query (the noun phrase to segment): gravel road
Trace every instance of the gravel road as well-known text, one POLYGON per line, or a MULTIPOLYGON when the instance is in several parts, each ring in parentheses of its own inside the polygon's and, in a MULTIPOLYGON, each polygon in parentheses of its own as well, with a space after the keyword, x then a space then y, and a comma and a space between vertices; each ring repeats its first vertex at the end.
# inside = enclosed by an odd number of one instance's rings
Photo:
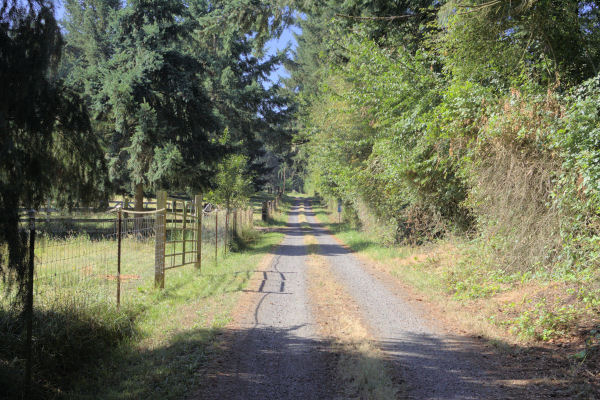
POLYGON ((328 371, 327 352, 328 344, 317 337, 306 292, 306 249, 303 243, 303 232, 298 223, 298 205, 291 209, 287 233, 281 245, 277 247, 271 267, 259 273, 260 279, 249 286, 248 291, 257 293, 250 312, 240 318, 233 333, 232 346, 225 360, 221 362, 216 373, 209 381, 198 398, 209 399, 335 399, 335 380, 328 371))
POLYGON ((354 255, 339 244, 315 219, 308 202, 305 203, 307 219, 318 241, 321 255, 326 256, 334 273, 361 308, 362 315, 376 337, 378 345, 389 357, 394 366, 401 370, 410 398, 419 399, 503 399, 514 398, 515 392, 508 393, 489 372, 493 367, 471 349, 472 344, 470 340, 441 333, 407 302, 395 295, 380 281, 369 274, 354 255))
POLYGON ((328 343, 318 337, 307 295, 306 250, 302 237, 307 233, 314 235, 318 241, 320 254, 326 257, 334 274, 359 306, 361 314, 375 338, 374 344, 383 351, 394 372, 399 374, 406 385, 406 392, 411 399, 503 399, 542 398, 530 387, 514 388, 501 374, 497 365, 480 352, 481 348, 471 339, 444 333, 399 295, 392 292, 384 281, 371 275, 356 257, 337 242, 315 219, 308 202, 305 203, 305 214, 312 229, 306 233, 298 223, 298 206, 292 207, 286 236, 275 252, 273 261, 267 269, 258 272, 259 280, 254 280, 246 292, 253 297, 248 311, 238 317, 234 327, 226 331, 230 338, 227 353, 211 373, 197 397, 203 399, 340 399, 339 383, 328 368, 332 356, 328 343))

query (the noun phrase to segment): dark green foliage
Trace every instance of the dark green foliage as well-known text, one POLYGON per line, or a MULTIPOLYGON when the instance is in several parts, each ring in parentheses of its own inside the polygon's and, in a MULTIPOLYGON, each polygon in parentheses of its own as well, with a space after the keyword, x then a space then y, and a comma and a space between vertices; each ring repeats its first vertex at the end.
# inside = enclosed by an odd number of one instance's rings
POLYGON ((288 1, 274 0, 220 0, 208 2, 201 0, 190 1, 190 9, 199 19, 203 34, 208 38, 225 38, 238 35, 240 33, 247 33, 255 38, 252 40, 253 48, 259 55, 263 55, 264 45, 270 38, 280 36, 285 28, 294 22, 294 10, 289 7, 288 1))
POLYGON ((596 213, 600 210, 600 134, 599 128, 600 114, 600 87, 599 76, 585 82, 574 90, 569 98, 570 106, 567 112, 568 116, 560 130, 556 132, 555 138, 557 147, 563 151, 565 170, 578 170, 580 179, 579 189, 590 201, 589 207, 596 213))
POLYGON ((192 10, 194 17, 199 21, 200 30, 195 37, 197 41, 189 50, 195 57, 202 59, 208 70, 205 86, 209 92, 222 129, 227 128, 227 143, 230 151, 242 154, 248 158, 255 185, 260 186, 265 183, 265 176, 270 170, 265 164, 265 155, 269 152, 284 152, 288 147, 290 142, 289 123, 294 109, 289 95, 283 93, 277 84, 263 85, 272 71, 287 58, 285 49, 277 54, 259 59, 265 39, 280 33, 281 28, 289 23, 290 11, 279 8, 266 2, 231 2, 213 3, 214 8, 197 4, 192 10), (276 13, 271 22, 267 23, 270 13, 276 13), (254 35, 248 35, 250 29, 255 29, 254 35), (223 20, 232 21, 223 25, 223 20))
POLYGON ((474 80, 494 85, 527 85, 536 84, 569 87, 599 73, 600 57, 598 50, 600 43, 600 33, 597 28, 599 10, 597 1, 550 0, 486 1, 455 1, 448 1, 440 15, 442 24, 447 31, 442 44, 448 67, 461 79, 474 80))
POLYGON ((285 57, 285 52, 261 61, 253 53, 272 35, 277 34, 289 18, 266 2, 246 3, 227 2, 209 4, 199 0, 186 4, 178 0, 148 2, 139 1, 127 3, 124 7, 118 2, 67 2, 67 62, 63 63, 69 82, 87 98, 94 117, 94 128, 104 136, 111 177, 115 188, 129 192, 137 185, 185 190, 211 187, 214 183, 212 178, 217 161, 232 151, 248 156, 258 183, 264 166, 259 161, 265 152, 264 143, 268 142, 273 148, 280 149, 286 145, 286 124, 289 119, 288 99, 280 94, 277 85, 266 89, 261 84, 267 76, 285 57), (235 17, 241 24, 224 24, 223 20, 235 17), (225 141, 221 139, 226 128, 229 133, 225 141), (268 22, 272 12, 277 14, 273 21, 268 22), (252 29, 257 29, 256 35, 250 35, 252 29))
POLYGON ((111 177, 117 187, 142 184, 175 189, 198 188, 207 185, 212 166, 222 152, 210 136, 219 129, 208 96, 201 83, 206 70, 199 60, 186 53, 185 48, 192 40, 191 33, 196 25, 181 1, 162 1, 156 2, 132 1, 120 10, 117 5, 97 9, 91 4, 82 10, 79 1, 68 4, 71 21, 67 26, 93 19, 85 25, 89 30, 83 38, 75 28, 67 37, 70 52, 77 56, 77 64, 71 67, 71 80, 74 85, 84 90, 89 97, 97 127, 105 137, 111 177))
POLYGON ((17 1, 3 2, 0 15, 0 133, 0 229, 0 267, 4 279, 10 282, 23 282, 25 277, 24 260, 25 243, 18 232, 18 211, 20 207, 33 208, 38 206, 52 195, 60 204, 73 205, 75 201, 91 202, 101 200, 104 182, 104 164, 101 150, 91 130, 87 112, 77 95, 64 86, 55 73, 61 54, 62 42, 61 33, 53 15, 52 2, 38 1, 28 3, 17 1))
POLYGON ((303 147, 296 159, 308 166, 308 180, 315 190, 353 206, 365 227, 381 224, 395 240, 438 237, 448 231, 479 233, 505 267, 551 265, 582 244, 582 237, 592 238, 596 233, 598 148, 593 135, 598 124, 597 107, 598 24, 598 4, 593 1, 455 1, 439 2, 390 2, 301 4, 308 17, 299 24, 304 27, 289 83, 297 93, 300 126, 296 141, 303 147))

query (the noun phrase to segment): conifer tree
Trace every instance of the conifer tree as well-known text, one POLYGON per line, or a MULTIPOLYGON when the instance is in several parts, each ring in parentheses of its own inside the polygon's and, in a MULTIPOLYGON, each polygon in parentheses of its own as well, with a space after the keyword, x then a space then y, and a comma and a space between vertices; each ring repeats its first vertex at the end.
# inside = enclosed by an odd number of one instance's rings
POLYGON ((80 1, 67 4, 70 19, 67 25, 73 27, 67 37, 69 48, 86 59, 71 71, 71 80, 87 94, 96 125, 104 136, 111 180, 117 188, 135 190, 136 208, 141 209, 145 186, 164 187, 174 190, 207 186, 215 163, 223 153, 223 148, 210 137, 218 130, 218 121, 214 118, 213 107, 202 85, 207 70, 201 62, 184 51, 192 40, 191 34, 196 25, 181 0, 133 0, 122 7, 116 2, 112 7, 98 8, 90 1, 81 13, 80 1), (94 20, 85 33, 85 41, 80 41, 76 26, 85 25, 90 14, 94 20))
POLYGON ((291 23, 292 11, 272 1, 216 1, 209 5, 204 2, 192 2, 191 12, 200 25, 189 53, 204 61, 208 71, 206 85, 221 125, 228 131, 227 144, 231 152, 243 154, 250 166, 250 171, 256 186, 263 185, 271 168, 266 165, 266 152, 280 152, 289 147, 291 137, 289 124, 293 116, 294 109, 290 96, 276 83, 267 83, 269 74, 280 64, 287 60, 287 48, 269 56, 263 56, 263 47, 266 40, 279 35, 283 27, 291 23))
POLYGON ((87 112, 77 95, 63 85, 57 74, 57 68, 62 48, 62 36, 55 18, 52 2, 43 0, 28 1, 4 0, 0 8, 0 102, 0 271, 5 280, 11 283, 23 284, 26 277, 24 262, 26 242, 19 232, 19 207, 35 208, 51 197, 64 205, 72 205, 78 201, 90 201, 99 199, 105 182, 103 173, 105 169, 101 149, 96 138, 91 131, 87 112))

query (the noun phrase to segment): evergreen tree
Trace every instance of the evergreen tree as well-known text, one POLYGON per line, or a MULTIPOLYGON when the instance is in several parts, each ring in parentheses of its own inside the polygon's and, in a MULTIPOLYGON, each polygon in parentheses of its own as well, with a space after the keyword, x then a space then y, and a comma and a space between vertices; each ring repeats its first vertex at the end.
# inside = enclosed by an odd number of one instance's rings
POLYGON ((287 59, 287 49, 270 56, 261 57, 265 40, 281 33, 281 28, 290 22, 290 9, 285 10, 267 2, 224 1, 208 4, 201 2, 193 3, 196 7, 191 7, 192 13, 200 25, 190 51, 196 58, 203 60, 208 70, 205 86, 208 90, 221 125, 228 130, 227 142, 230 151, 244 155, 248 161, 255 186, 262 186, 272 168, 266 164, 268 152, 282 152, 289 147, 291 136, 290 123, 294 110, 289 94, 281 90, 278 84, 271 84, 267 82, 269 74, 280 64, 287 59), (218 22, 224 20, 232 21, 224 26, 218 22), (275 14, 275 18, 268 20, 271 13, 275 14))
POLYGON ((263 162, 265 150, 285 148, 290 140, 286 124, 292 116, 288 99, 276 84, 265 89, 266 76, 285 58, 285 52, 261 60, 259 50, 266 39, 279 32, 285 18, 283 10, 279 13, 280 23, 267 18, 275 9, 266 2, 237 3, 232 1, 209 3, 202 1, 183 2, 179 0, 133 1, 123 6, 117 1, 109 2, 68 0, 66 18, 68 61, 64 63, 69 83, 86 98, 93 115, 93 125, 104 137, 111 179, 116 190, 136 191, 136 205, 141 204, 144 186, 161 186, 173 189, 206 188, 215 184, 214 175, 215 162, 230 152, 241 153, 248 159, 256 184, 264 183, 260 178, 268 171, 263 162), (225 25, 221 22, 235 17, 239 24, 225 25), (229 131, 228 140, 220 140, 218 132, 229 131))
POLYGON ((214 164, 223 153, 223 148, 214 141, 214 133, 220 130, 213 112, 213 107, 202 84, 207 70, 202 62, 185 51, 193 40, 191 34, 197 26, 183 2, 178 0, 134 0, 119 9, 115 3, 113 7, 97 8, 92 1, 81 11, 80 2, 68 3, 69 21, 66 27, 72 27, 67 37, 68 44, 75 54, 81 54, 85 60, 79 67, 71 69, 72 81, 89 95, 90 106, 98 128, 104 134, 111 181, 118 188, 135 188, 136 209, 141 209, 144 186, 163 187, 173 190, 196 189, 209 185, 214 164), (80 41, 76 26, 84 24, 91 13, 92 21, 85 34, 85 41, 80 41), (105 30, 100 34, 94 35, 100 29, 105 30))
POLYGON ((72 205, 77 201, 90 201, 100 198, 99 193, 103 191, 104 175, 104 166, 101 149, 95 136, 91 132, 88 115, 78 96, 64 86, 57 75, 57 66, 61 55, 62 39, 59 27, 54 17, 53 3, 41 0, 25 2, 4 0, 0 9, 0 93, 0 170, 0 250, 0 271, 7 282, 23 283, 26 277, 24 262, 26 242, 19 232, 19 207, 36 208, 52 196, 63 205, 72 205))

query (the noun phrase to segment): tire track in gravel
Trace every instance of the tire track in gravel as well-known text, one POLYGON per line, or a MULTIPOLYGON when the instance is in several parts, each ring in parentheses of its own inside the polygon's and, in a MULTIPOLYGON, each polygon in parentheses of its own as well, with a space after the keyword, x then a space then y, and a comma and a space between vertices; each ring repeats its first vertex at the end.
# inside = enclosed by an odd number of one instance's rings
POLYGON ((291 208, 287 231, 283 242, 277 247, 270 267, 255 273, 253 286, 249 286, 241 301, 248 303, 235 322, 225 330, 221 357, 210 366, 210 375, 205 377, 201 391, 195 398, 206 399, 335 399, 336 384, 328 368, 329 344, 318 337, 310 311, 310 305, 307 293, 306 260, 307 253, 303 240, 304 233, 298 221, 298 205, 291 208))
POLYGON ((416 399, 497 399, 532 398, 531 391, 510 389, 501 381, 502 377, 494 375, 495 365, 489 363, 477 353, 477 348, 471 339, 449 335, 441 332, 424 318, 408 303, 394 294, 381 282, 369 274, 354 255, 338 243, 330 233, 317 222, 308 201, 305 201, 305 214, 319 245, 319 254, 327 258, 332 270, 342 284, 360 306, 363 317, 370 327, 376 338, 377 345, 386 355, 396 370, 399 370, 407 387, 409 398, 416 399))

